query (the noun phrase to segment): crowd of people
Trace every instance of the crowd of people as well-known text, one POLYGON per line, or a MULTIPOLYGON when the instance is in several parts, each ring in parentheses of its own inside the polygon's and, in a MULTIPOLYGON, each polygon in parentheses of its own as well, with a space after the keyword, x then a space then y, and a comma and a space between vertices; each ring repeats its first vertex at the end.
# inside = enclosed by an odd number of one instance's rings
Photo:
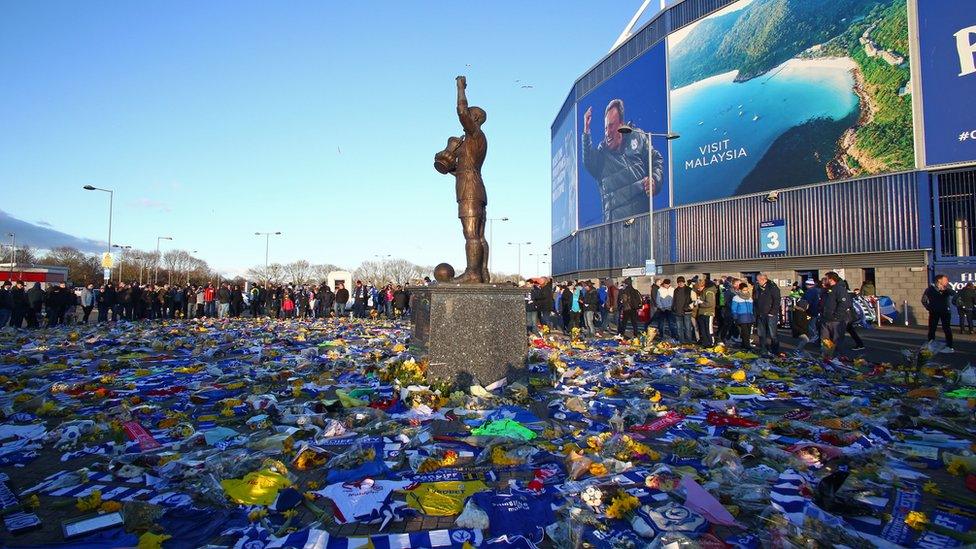
MULTIPOLYGON (((736 345, 765 354, 779 353, 778 327, 786 319, 793 336, 805 345, 828 339, 836 344, 849 334, 857 351, 865 348, 857 329, 866 323, 865 303, 877 298, 874 284, 869 281, 852 290, 836 272, 829 272, 820 280, 809 279, 793 285, 786 307, 780 288, 763 273, 753 281, 729 275, 715 280, 697 277, 654 280, 647 295, 640 294, 629 277, 618 284, 609 279, 557 283, 546 277, 531 279, 526 305, 527 329, 536 333, 542 328, 600 336, 613 331, 620 337, 640 334, 652 326, 660 338, 710 347, 719 342, 736 345)), ((358 279, 350 289, 343 282, 302 285, 245 285, 225 283, 200 285, 115 283, 73 289, 63 283, 42 288, 41 283, 4 282, 0 291, 0 325, 31 328, 74 323, 213 317, 327 318, 348 315, 358 318, 381 315, 391 319, 409 312, 409 285, 389 284, 380 287, 358 279)), ((929 312, 928 339, 934 341, 939 324, 943 327, 947 352, 952 352, 951 306, 957 308, 961 331, 972 334, 976 307, 976 287, 971 282, 956 293, 945 275, 937 275, 933 284, 925 290, 920 303, 929 312)), ((435 284, 428 277, 421 284, 435 284)))
MULTIPOLYGON (((857 328, 866 324, 865 304, 877 299, 873 281, 852 290, 838 273, 830 271, 820 280, 808 279, 793 286, 784 305, 782 290, 763 273, 753 281, 729 275, 715 280, 696 277, 689 280, 682 276, 654 280, 647 296, 635 290, 631 277, 616 285, 611 279, 556 282, 544 277, 529 280, 532 287, 526 306, 527 330, 536 334, 542 328, 600 336, 615 329, 617 337, 641 334, 642 328, 654 327, 657 337, 709 347, 721 342, 768 355, 779 353, 779 325, 786 320, 793 335, 804 346, 826 340, 835 345, 849 335, 854 343, 853 351, 864 350, 864 345, 857 328)), ((954 304, 958 310, 961 330, 972 332, 976 295, 976 287, 971 282, 956 294, 945 275, 938 275, 932 285, 924 291, 921 302, 929 314, 929 341, 935 340, 937 325, 942 324, 946 342, 944 352, 953 353, 950 307, 954 304)))
POLYGON ((381 314, 389 318, 405 314, 409 305, 408 286, 389 284, 378 288, 367 282, 357 281, 351 290, 339 281, 334 291, 327 283, 312 285, 245 285, 226 283, 200 285, 116 283, 108 282, 97 287, 91 284, 83 288, 71 289, 65 283, 48 285, 45 289, 37 281, 28 288, 22 281, 5 281, 0 288, 0 327, 33 328, 75 323, 103 322, 213 317, 220 318, 240 316, 307 319, 335 317, 349 314, 358 318, 381 314))

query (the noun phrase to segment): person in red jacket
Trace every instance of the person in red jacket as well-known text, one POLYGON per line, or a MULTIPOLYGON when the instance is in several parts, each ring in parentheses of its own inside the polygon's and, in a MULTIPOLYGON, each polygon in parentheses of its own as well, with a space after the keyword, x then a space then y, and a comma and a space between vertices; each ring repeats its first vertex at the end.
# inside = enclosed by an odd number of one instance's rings
POLYGON ((215 291, 212 283, 209 283, 204 291, 204 316, 211 317, 216 316, 216 311, 214 297, 215 299, 215 291))

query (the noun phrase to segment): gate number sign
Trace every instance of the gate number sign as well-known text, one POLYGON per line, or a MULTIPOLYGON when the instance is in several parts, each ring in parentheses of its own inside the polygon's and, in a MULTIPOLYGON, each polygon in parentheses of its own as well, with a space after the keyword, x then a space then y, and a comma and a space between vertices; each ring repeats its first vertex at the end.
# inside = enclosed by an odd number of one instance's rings
POLYGON ((787 251, 787 236, 785 220, 773 220, 771 221, 765 221, 760 223, 760 255, 779 254, 785 254, 787 251))

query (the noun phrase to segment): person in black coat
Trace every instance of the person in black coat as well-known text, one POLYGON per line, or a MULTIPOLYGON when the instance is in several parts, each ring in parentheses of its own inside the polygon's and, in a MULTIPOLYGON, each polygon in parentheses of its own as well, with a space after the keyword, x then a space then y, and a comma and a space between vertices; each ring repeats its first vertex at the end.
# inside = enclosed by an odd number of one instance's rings
POLYGON ((848 323, 850 319, 850 313, 851 305, 848 284, 835 272, 831 271, 826 274, 823 280, 824 289, 821 295, 821 338, 830 340, 837 344, 842 340, 848 323))
POLYGON ((939 274, 935 278, 934 283, 925 290, 922 297, 922 304, 929 313, 928 330, 928 339, 930 343, 934 341, 937 326, 941 322, 946 341, 946 348, 944 352, 949 353, 954 352, 951 325, 951 315, 950 308, 955 291, 950 287, 947 275, 939 274))
POLYGON ((108 312, 112 310, 115 307, 116 293, 114 286, 111 283, 103 285, 97 296, 96 305, 98 312, 97 321, 100 322, 108 322, 108 312))
POLYGON ((769 353, 778 354, 779 350, 778 333, 778 325, 781 302, 781 293, 779 288, 776 284, 771 282, 766 274, 759 274, 756 279, 757 283, 753 289, 753 305, 757 331, 759 338, 759 349, 761 353, 769 353))
POLYGON ((9 322, 12 315, 13 301, 11 294, 11 285, 10 281, 5 281, 0 288, 0 328, 5 327, 9 322))
POLYGON ((408 306, 408 295, 401 285, 397 285, 393 294, 393 303, 395 316, 403 315, 408 306))
POLYGON ((318 301, 317 306, 319 310, 318 316, 327 319, 331 312, 335 299, 335 295, 331 289, 327 284, 323 284, 318 293, 318 301))
MULTIPOLYGON (((28 301, 28 310, 25 314, 28 328, 34 328, 38 327, 41 318, 45 300, 45 293, 39 282, 35 282, 30 289, 26 291, 25 295, 28 301)), ((20 288, 24 289, 22 283, 20 288)))
MULTIPOLYGON (((17 281, 10 291, 11 304, 12 304, 10 325, 16 328, 20 328, 26 318, 31 311, 30 302, 26 291, 25 293, 23 282, 17 281)), ((28 323, 29 327, 37 327, 36 319, 33 326, 28 323)))
POLYGON ((554 309, 554 292, 552 279, 548 277, 539 277, 541 288, 542 296, 538 304, 541 323, 553 329, 552 322, 552 316, 554 309))
POLYGON ((338 288, 335 293, 334 309, 337 317, 341 316, 345 313, 346 305, 349 300, 350 296, 349 290, 345 288, 345 283, 337 283, 338 288))

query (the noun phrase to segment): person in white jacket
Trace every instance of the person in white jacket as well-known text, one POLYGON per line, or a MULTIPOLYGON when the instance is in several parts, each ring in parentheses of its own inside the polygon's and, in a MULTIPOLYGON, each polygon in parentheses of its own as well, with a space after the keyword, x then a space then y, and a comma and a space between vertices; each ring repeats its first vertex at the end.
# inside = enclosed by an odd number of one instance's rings
POLYGON ((668 332, 670 339, 678 339, 677 328, 673 311, 674 289, 671 285, 671 279, 664 279, 657 291, 655 300, 655 304, 657 309, 656 318, 656 325, 659 337, 664 338, 664 323, 667 322, 669 332, 668 332))

